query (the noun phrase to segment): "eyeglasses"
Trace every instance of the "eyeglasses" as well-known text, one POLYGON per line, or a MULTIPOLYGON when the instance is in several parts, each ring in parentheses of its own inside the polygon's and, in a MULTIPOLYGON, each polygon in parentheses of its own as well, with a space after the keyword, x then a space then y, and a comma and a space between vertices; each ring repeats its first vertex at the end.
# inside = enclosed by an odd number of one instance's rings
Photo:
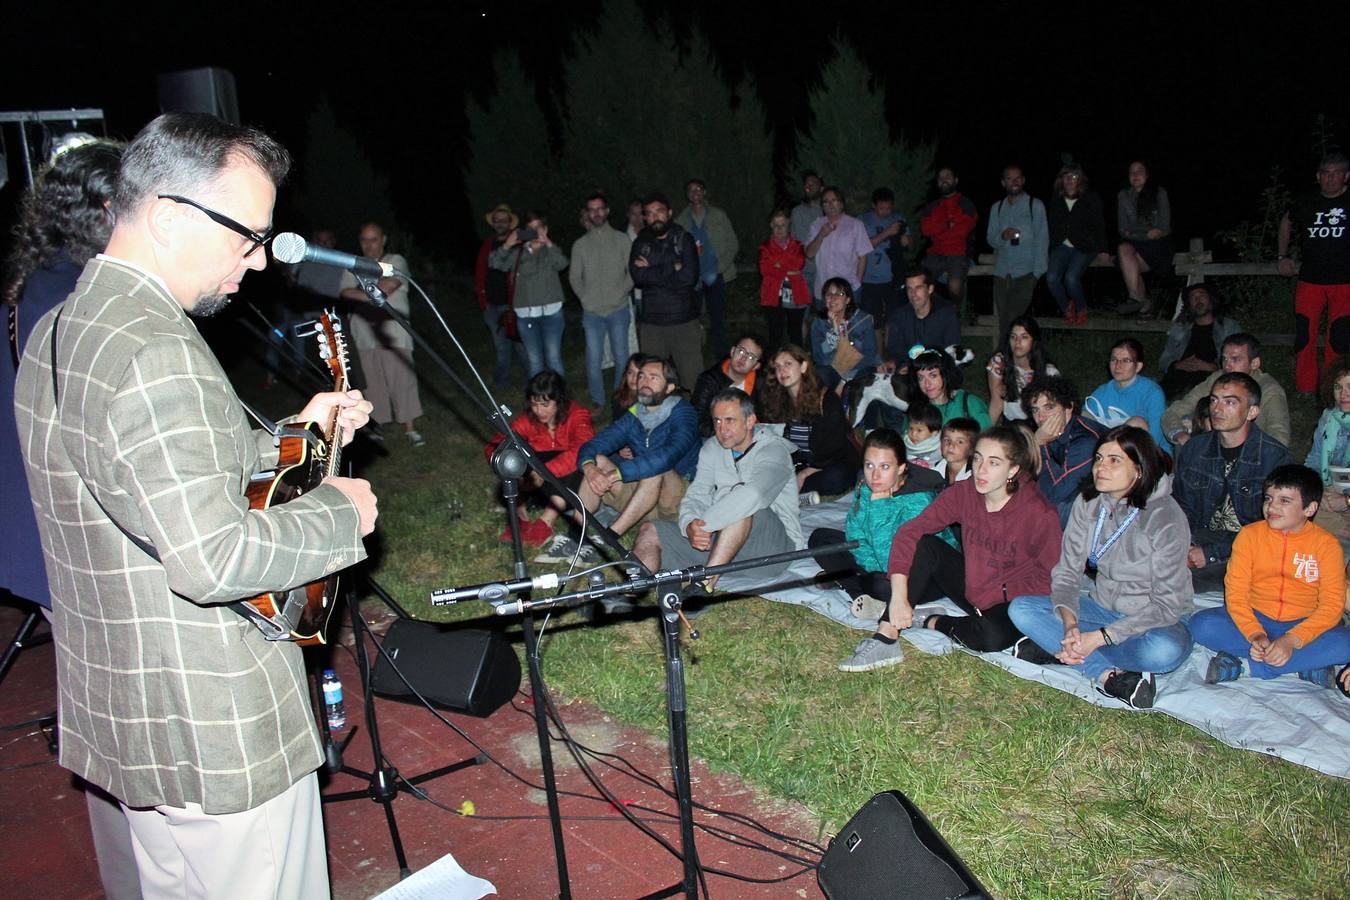
POLYGON ((833 290, 824 292, 826 297, 843 297, 847 298, 848 294, 840 290, 833 290))
POLYGON ((243 255, 244 259, 249 257, 273 238, 273 229, 269 228, 264 234, 258 234, 235 220, 186 197, 175 195, 158 195, 158 199, 166 199, 189 206, 198 210, 214 222, 236 233, 250 241, 250 245, 243 255))
POLYGON ((760 361, 760 356, 739 346, 732 348, 732 355, 746 358, 753 361, 760 361))

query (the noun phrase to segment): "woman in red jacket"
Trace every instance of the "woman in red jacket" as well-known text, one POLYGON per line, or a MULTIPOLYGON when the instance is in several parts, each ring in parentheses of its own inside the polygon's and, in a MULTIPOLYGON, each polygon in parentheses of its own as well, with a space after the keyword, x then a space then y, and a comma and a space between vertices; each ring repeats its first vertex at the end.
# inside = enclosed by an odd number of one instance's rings
POLYGON ((768 349, 772 354, 787 343, 804 342, 804 318, 812 300, 803 274, 805 255, 802 244, 790 235, 790 219, 786 211, 779 209, 773 213, 770 222, 772 236, 759 247, 759 269, 762 277, 760 300, 767 326, 769 338, 768 349))
MULTIPOLYGON (((581 476, 576 466, 579 448, 595 435, 590 412, 584 405, 573 402, 564 379, 556 372, 545 370, 532 377, 525 388, 526 410, 512 419, 511 428, 528 444, 545 463, 548 470, 570 490, 578 490, 581 476)), ((522 541, 529 546, 542 546, 552 535, 559 512, 551 496, 543 505, 543 511, 535 521, 527 520, 524 505, 520 507, 522 541)), ((521 491, 533 491, 545 487, 541 477, 530 471, 521 481, 521 491)), ((489 459, 506 436, 498 433, 484 448, 489 459)), ((500 536, 503 542, 511 541, 509 525, 500 536)))
POLYGON ((1010 647, 1022 636, 1009 617, 1009 601, 1030 586, 1050 587, 1050 574, 1060 557, 1061 533, 1057 511, 1041 494, 1036 483, 1036 459, 1028 435, 1018 426, 998 425, 981 432, 971 463, 973 476, 943 491, 921 514, 900 527, 893 541, 889 563, 892 594, 885 617, 879 621, 876 633, 862 641, 852 656, 838 665, 842 671, 859 672, 897 663, 903 659, 898 640, 900 630, 915 625, 935 629, 975 651, 993 651, 1010 647), (916 624, 913 605, 946 596, 968 615, 930 615, 916 624), (960 525, 964 554, 935 536, 950 525, 960 525))

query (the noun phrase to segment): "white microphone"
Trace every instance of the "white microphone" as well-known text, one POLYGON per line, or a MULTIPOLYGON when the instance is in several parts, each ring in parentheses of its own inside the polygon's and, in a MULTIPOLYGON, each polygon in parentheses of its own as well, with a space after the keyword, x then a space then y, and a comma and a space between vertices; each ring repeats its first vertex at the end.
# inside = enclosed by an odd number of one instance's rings
POLYGON ((280 262, 290 264, 309 262, 337 267, 349 270, 356 274, 376 278, 393 276, 395 271, 390 264, 310 244, 303 238, 295 233, 285 232, 276 236, 272 242, 272 252, 275 259, 280 262))

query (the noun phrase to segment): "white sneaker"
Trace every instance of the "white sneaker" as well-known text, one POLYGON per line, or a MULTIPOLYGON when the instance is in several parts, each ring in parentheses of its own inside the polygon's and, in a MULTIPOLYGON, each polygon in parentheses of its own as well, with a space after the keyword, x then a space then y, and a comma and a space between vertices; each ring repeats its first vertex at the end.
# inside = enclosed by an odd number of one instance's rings
POLYGON ((816 491, 809 491, 799 494, 799 506, 804 507, 818 505, 820 502, 820 494, 816 491))
POLYGON ((537 563, 543 563, 566 564, 571 562, 578 549, 576 541, 564 532, 554 535, 535 557, 533 561, 537 563))
POLYGON ((864 593, 852 599, 851 610, 854 616, 864 619, 879 619, 885 615, 887 607, 886 603, 868 594, 864 593))
POLYGON ((416 430, 405 432, 408 443, 413 447, 419 447, 425 444, 425 439, 416 430))
POLYGON ((893 644, 887 644, 871 636, 862 640, 851 656, 838 664, 838 670, 845 672, 863 672, 900 663, 904 657, 902 648, 898 639, 893 644))

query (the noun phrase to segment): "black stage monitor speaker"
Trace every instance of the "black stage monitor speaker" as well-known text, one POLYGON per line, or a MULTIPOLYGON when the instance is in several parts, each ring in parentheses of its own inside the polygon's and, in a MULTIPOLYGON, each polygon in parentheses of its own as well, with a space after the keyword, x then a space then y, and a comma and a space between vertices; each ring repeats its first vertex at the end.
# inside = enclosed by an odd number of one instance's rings
POLYGON ((210 114, 235 125, 241 124, 234 76, 227 69, 207 67, 170 73, 163 73, 158 76, 158 98, 161 112, 193 112, 210 114))
MULTIPOLYGON (((398 669, 417 691, 437 707, 478 717, 487 717, 511 699, 520 687, 522 675, 519 659, 509 643, 500 633, 482 630, 453 629, 433 623, 399 619, 390 628, 383 642, 384 647, 398 669)), ((419 702, 383 655, 379 654, 372 676, 372 689, 376 695, 406 702, 419 702)))
POLYGON ((875 795, 832 840, 816 871, 820 888, 829 900, 894 900, 901 897, 917 900, 955 900, 959 898, 990 898, 988 893, 917 807, 898 790, 875 795))

